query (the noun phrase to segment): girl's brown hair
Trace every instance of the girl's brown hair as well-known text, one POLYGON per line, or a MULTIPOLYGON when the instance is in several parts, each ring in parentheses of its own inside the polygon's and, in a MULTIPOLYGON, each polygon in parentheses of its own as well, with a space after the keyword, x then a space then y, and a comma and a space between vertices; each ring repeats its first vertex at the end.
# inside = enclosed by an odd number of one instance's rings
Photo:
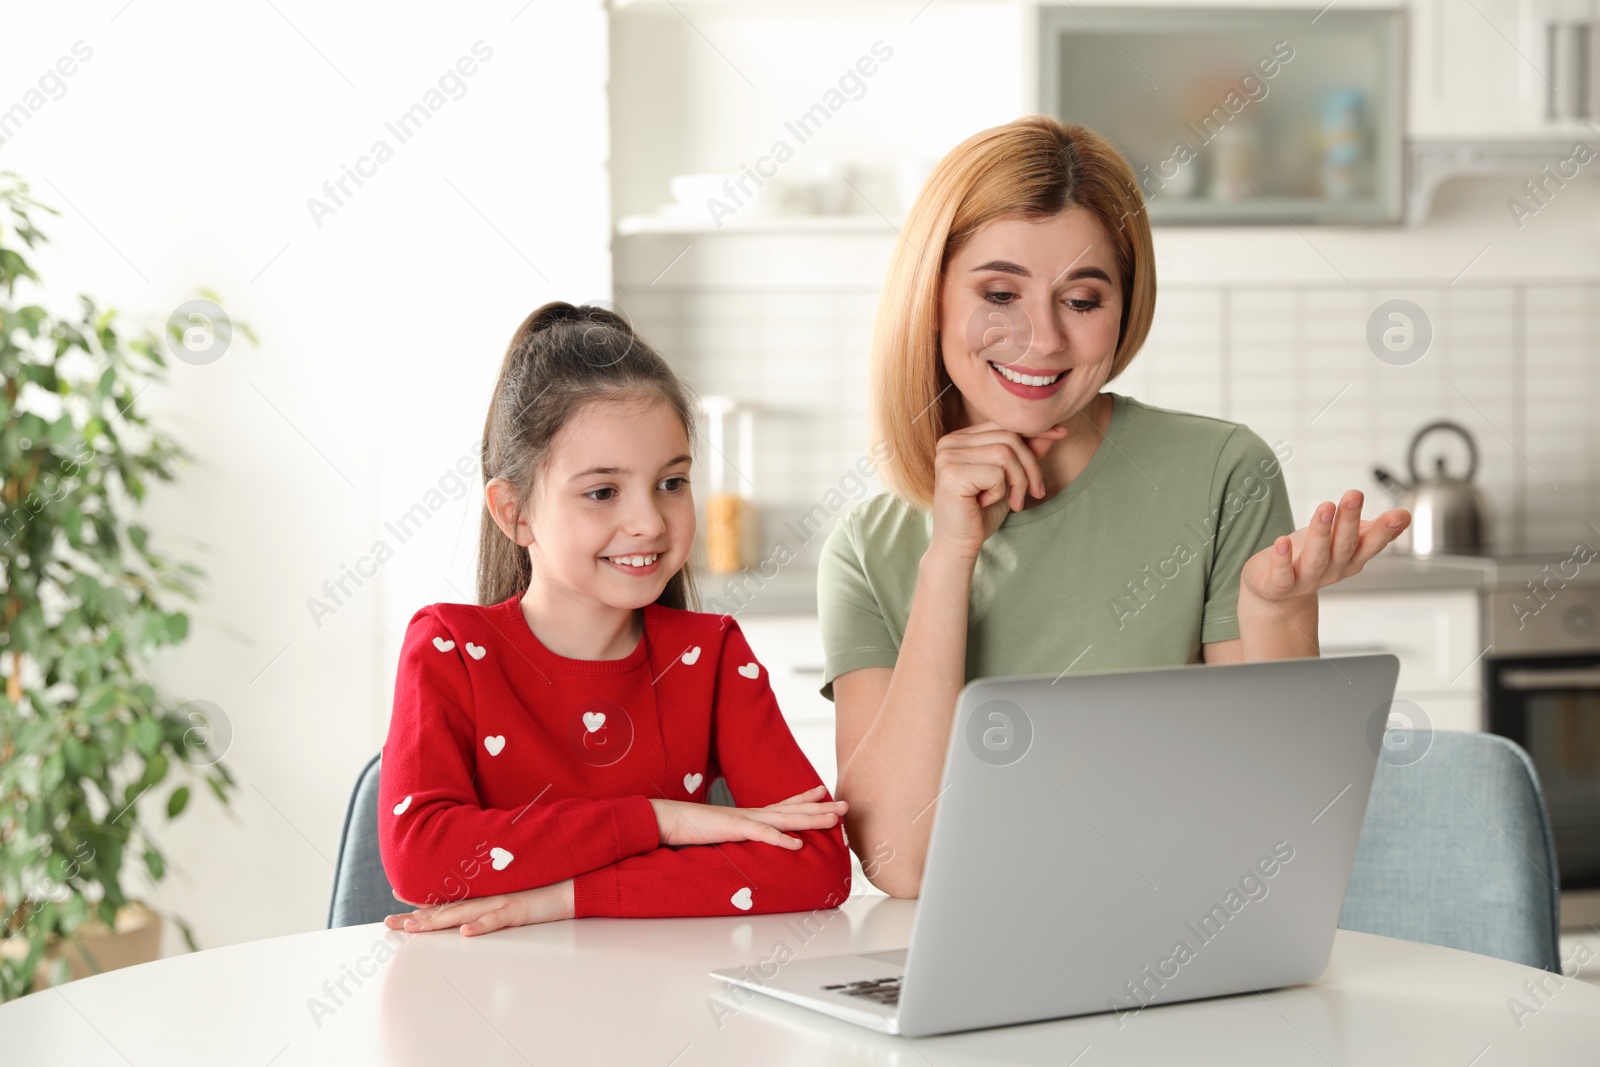
MULTIPOLYGON (((695 435, 694 409, 689 392, 664 359, 643 341, 623 316, 602 307, 555 301, 538 308, 521 323, 506 351, 485 424, 481 450, 481 470, 485 486, 494 477, 509 480, 520 503, 531 500, 536 480, 544 471, 555 436, 581 407, 596 401, 632 400, 664 402, 681 419, 692 447, 695 435)), ((478 603, 488 606, 525 593, 532 578, 528 549, 516 544, 495 522, 486 501, 481 519, 477 572, 478 603)), ((669 579, 656 604, 695 611, 698 602, 688 563, 669 579)))
POLYGON ((935 447, 942 436, 961 427, 961 399, 944 368, 939 349, 940 290, 948 263, 982 226, 999 219, 1048 219, 1070 206, 1080 206, 1092 213, 1107 231, 1115 255, 1123 299, 1120 334, 1108 381, 1122 373, 1145 341, 1153 315, 1156 294, 1154 253, 1147 216, 1132 168, 1108 141, 1086 128, 1036 114, 978 133, 951 150, 935 167, 910 210, 891 258, 875 321, 871 360, 871 404, 875 435, 885 441, 892 459, 884 465, 885 479, 900 497, 924 509, 933 505, 935 447))

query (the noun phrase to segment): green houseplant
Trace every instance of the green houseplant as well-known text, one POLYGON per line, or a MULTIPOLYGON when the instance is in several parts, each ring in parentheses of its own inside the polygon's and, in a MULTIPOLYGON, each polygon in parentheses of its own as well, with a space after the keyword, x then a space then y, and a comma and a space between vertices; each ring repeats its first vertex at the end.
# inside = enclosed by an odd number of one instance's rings
MULTIPOLYGON (((0 742, 0 1001, 29 993, 42 969, 52 984, 78 970, 100 968, 93 951, 133 907, 123 885, 125 865, 142 862, 153 881, 165 878, 166 858, 144 828, 152 800, 174 819, 190 801, 190 781, 202 778, 225 806, 234 783, 208 733, 213 724, 163 698, 142 668, 154 652, 185 640, 189 618, 173 604, 194 598, 199 568, 158 555, 136 517, 151 479, 169 480, 189 455, 134 407, 141 388, 162 376, 165 366, 159 334, 123 326, 116 312, 80 295, 77 317, 59 317, 18 295, 41 284, 23 255, 46 239, 33 223, 38 212, 58 213, 31 198, 24 181, 0 172, 0 369, 5 383, 0 416, 0 742)), ((174 919, 192 949, 196 945, 187 924, 174 919)))

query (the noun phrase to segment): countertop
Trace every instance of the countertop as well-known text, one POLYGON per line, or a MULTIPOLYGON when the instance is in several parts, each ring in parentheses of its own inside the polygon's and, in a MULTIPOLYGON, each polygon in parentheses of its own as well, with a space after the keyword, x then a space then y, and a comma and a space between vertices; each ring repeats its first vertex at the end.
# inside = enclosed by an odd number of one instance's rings
MULTIPOLYGON (((1400 554, 1390 550, 1369 562, 1360 573, 1326 590, 1328 595, 1347 595, 1456 590, 1476 592, 1498 585, 1520 586, 1526 580, 1536 580, 1547 566, 1553 574, 1572 553, 1560 551, 1511 557, 1443 556, 1424 559, 1400 554)), ((795 565, 766 578, 754 569, 731 575, 696 574, 696 584, 705 611, 750 615, 816 615, 816 571, 795 565)), ((1600 559, 1580 568, 1586 582, 1600 584, 1600 559)))
POLYGON ((1328 595, 1352 595, 1400 592, 1451 590, 1478 591, 1496 584, 1501 565, 1492 557, 1474 556, 1438 556, 1424 559, 1386 550, 1364 566, 1361 572, 1323 591, 1328 595))

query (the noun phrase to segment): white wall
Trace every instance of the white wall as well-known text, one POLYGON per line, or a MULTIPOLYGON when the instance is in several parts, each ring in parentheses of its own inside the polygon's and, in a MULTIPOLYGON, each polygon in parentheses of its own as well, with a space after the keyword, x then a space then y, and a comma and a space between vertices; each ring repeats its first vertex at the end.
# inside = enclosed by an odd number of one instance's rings
POLYGON ((383 523, 410 508, 464 455, 471 459, 503 348, 525 313, 546 300, 610 296, 605 15, 598 0, 328 7, 296 0, 239 5, 110 1, 83 5, 11 5, 0 40, 0 108, 9 108, 79 39, 94 54, 0 149, 0 168, 18 171, 64 215, 45 224, 54 246, 35 258, 53 303, 66 310, 81 289, 157 327, 200 284, 218 291, 229 313, 256 328, 259 349, 241 341, 213 365, 174 364, 168 387, 150 389, 139 401, 196 453, 199 465, 154 495, 149 513, 159 546, 203 564, 210 576, 187 643, 153 672, 178 700, 207 699, 223 708, 235 734, 226 760, 241 783, 230 819, 206 795, 168 829, 159 796, 140 807, 175 869, 153 901, 190 919, 204 947, 321 927, 347 794, 359 767, 382 744, 400 638, 408 617, 427 602, 471 599, 477 490, 446 505, 318 627, 306 603, 383 538, 383 523), (384 130, 481 39, 492 54, 405 144, 384 130), (383 137, 395 152, 335 213, 315 224, 305 202, 383 137))

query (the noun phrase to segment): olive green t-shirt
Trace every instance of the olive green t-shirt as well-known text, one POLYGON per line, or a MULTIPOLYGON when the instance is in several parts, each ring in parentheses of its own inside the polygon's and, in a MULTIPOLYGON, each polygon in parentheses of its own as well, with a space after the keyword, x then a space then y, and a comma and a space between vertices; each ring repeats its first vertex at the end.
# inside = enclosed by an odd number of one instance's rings
MULTIPOLYGON (((1236 608, 1242 567, 1252 555, 1295 530, 1279 457, 1258 435, 1240 423, 1159 408, 1115 393, 1107 433, 1084 471, 1062 491, 1034 507, 1009 514, 980 550, 971 584, 965 678, 1199 663, 1201 644, 1239 638, 1236 608)), ((931 515, 888 493, 858 504, 830 533, 819 561, 818 602, 825 656, 822 695, 833 700, 833 679, 854 669, 895 666, 932 525, 931 515)))

